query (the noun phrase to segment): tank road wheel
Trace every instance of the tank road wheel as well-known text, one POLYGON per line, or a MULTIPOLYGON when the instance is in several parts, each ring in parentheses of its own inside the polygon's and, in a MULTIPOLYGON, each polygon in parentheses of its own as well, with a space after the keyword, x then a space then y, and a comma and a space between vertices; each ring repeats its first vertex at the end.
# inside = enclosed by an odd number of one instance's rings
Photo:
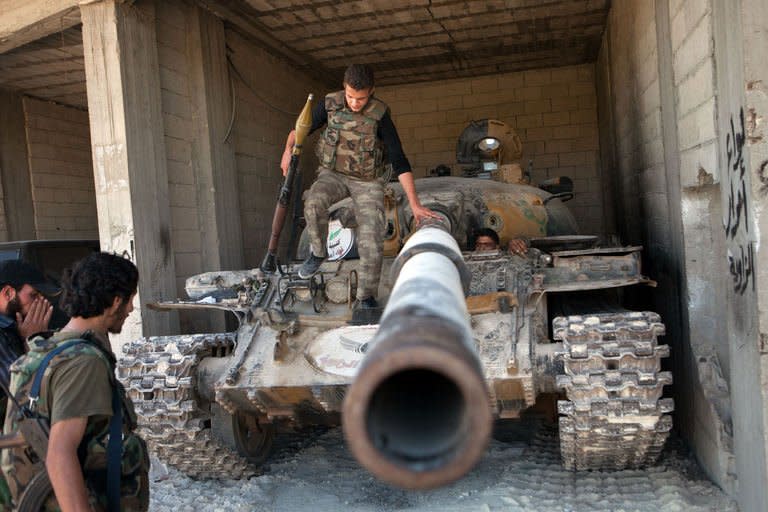
POLYGON ((214 437, 218 439, 247 459, 249 463, 257 466, 263 463, 270 454, 274 439, 274 427, 270 424, 260 424, 256 416, 239 411, 231 414, 226 411, 218 404, 213 404, 211 410, 213 414, 211 424, 214 437))
POLYGON ((229 354, 234 346, 234 333, 219 335, 188 335, 142 339, 124 346, 125 357, 118 363, 118 374, 134 404, 138 418, 139 432, 147 441, 151 450, 164 462, 193 478, 239 478, 255 473, 255 468, 249 459, 235 449, 237 445, 228 442, 214 432, 211 407, 201 401, 195 388, 198 363, 204 358, 229 354))
POLYGON ((668 436, 672 423, 670 413, 673 409, 673 399, 661 399, 663 386, 672 383, 671 372, 661 371, 661 358, 669 356, 669 346, 657 344, 657 336, 664 334, 664 327, 658 314, 649 312, 624 312, 586 316, 557 317, 553 322, 554 337, 563 341, 564 374, 557 377, 558 387, 565 388, 567 399, 558 402, 561 453, 564 467, 574 470, 585 470, 638 468, 655 462, 668 436))
POLYGON ((38 512, 42 510, 58 510, 58 505, 56 501, 53 489, 47 472, 43 467, 31 480, 20 497, 18 506, 15 510, 18 512, 38 512))

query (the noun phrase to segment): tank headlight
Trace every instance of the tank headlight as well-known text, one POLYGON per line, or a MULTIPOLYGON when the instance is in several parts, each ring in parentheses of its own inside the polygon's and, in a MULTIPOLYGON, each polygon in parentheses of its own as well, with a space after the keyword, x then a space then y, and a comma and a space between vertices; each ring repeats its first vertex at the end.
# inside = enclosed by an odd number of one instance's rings
POLYGON ((543 254, 540 256, 540 260, 541 264, 545 265, 549 265, 552 263, 553 259, 551 255, 547 254, 543 254))
POLYGON ((494 151, 498 149, 500 145, 500 141, 493 137, 487 137, 482 139, 478 142, 477 146, 480 151, 486 152, 490 152, 494 151))

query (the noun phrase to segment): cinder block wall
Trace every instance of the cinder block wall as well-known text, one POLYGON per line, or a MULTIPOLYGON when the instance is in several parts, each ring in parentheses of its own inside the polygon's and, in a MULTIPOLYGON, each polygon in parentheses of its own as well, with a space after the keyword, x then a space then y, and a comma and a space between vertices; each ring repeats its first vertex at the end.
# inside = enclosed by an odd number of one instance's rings
MULTIPOLYGON (((286 135, 294 123, 309 91, 321 96, 326 92, 324 88, 233 31, 226 31, 225 36, 232 63, 236 66, 243 79, 230 72, 234 93, 234 120, 226 143, 234 146, 238 179, 239 208, 246 267, 257 267, 267 247, 277 192, 282 179, 279 164, 286 135)), ((190 31, 200 31, 200 16, 210 15, 180 0, 157 3, 157 40, 171 216, 172 238, 178 295, 184 296, 184 281, 191 275, 218 269, 205 268, 201 213, 199 164, 195 159, 195 148, 200 146, 200 117, 205 111, 194 91, 195 73, 199 73, 199 56, 192 46, 190 31)), ((200 315, 181 314, 180 318, 182 331, 196 332, 210 328, 205 317, 200 315)), ((316 165, 311 143, 301 161, 305 185, 311 182, 316 165)), ((285 248, 289 239, 291 222, 289 218, 280 245, 285 248)))
POLYGON ((29 166, 33 198, 36 233, 38 239, 55 238, 98 238, 98 226, 93 177, 88 114, 84 111, 26 97, 23 103, 25 111, 29 166))
POLYGON ((529 160, 533 163, 533 182, 539 182, 551 177, 568 176, 574 180, 576 196, 569 203, 584 233, 606 234, 598 152, 599 147, 594 70, 594 64, 581 65, 503 74, 473 79, 448 80, 395 86, 377 87, 377 95, 389 105, 406 153, 417 177, 424 177, 430 169, 442 163, 451 166, 455 175, 460 173, 455 154, 457 140, 469 121, 486 118, 498 119, 509 124, 518 132, 523 143, 522 167, 527 167, 529 160))
POLYGON ((707 474, 726 490, 733 491, 732 459, 727 432, 729 419, 727 394, 728 356, 726 329, 722 316, 724 297, 716 291, 724 289, 723 241, 719 187, 713 184, 717 181, 717 151, 711 9, 708 0, 660 0, 664 2, 613 2, 598 62, 597 75, 609 83, 600 85, 600 138, 604 145, 613 143, 613 151, 604 152, 606 163, 616 169, 609 178, 614 192, 617 230, 627 242, 644 245, 644 269, 658 284, 647 305, 659 311, 668 327, 666 341, 672 346, 676 427, 689 442, 707 474))
POLYGON ((718 163, 718 140, 716 126, 716 111, 717 99, 715 91, 713 31, 710 2, 701 0, 670 1, 671 37, 680 165, 680 183, 686 214, 683 219, 686 259, 686 272, 690 301, 696 308, 695 314, 691 315, 690 332, 692 342, 696 343, 704 354, 713 353, 717 355, 725 378, 729 379, 731 374, 728 345, 722 342, 726 337, 726 324, 720 320, 726 304, 723 294, 713 295, 712 289, 723 290, 727 285, 724 272, 725 251, 721 212, 720 171, 718 163))
POLYGON ((722 134, 719 144, 716 126, 717 102, 711 1, 706 0, 669 0, 669 8, 672 82, 675 99, 680 196, 683 214, 682 218, 684 265, 688 310, 683 312, 687 324, 690 353, 679 353, 676 367, 680 372, 677 400, 681 407, 681 428, 685 430, 703 467, 718 484, 730 493, 735 491, 735 474, 730 403, 727 399, 731 374, 727 324, 722 318, 728 304, 725 294, 711 292, 728 288, 725 241, 723 229, 718 152, 725 140, 722 134))
POLYGON ((171 236, 177 280, 177 290, 183 290, 186 277, 202 271, 200 263, 200 232, 197 213, 197 198, 191 159, 191 143, 194 133, 188 81, 185 6, 180 1, 157 2, 157 43, 160 73, 162 112, 164 125, 169 197, 172 229, 171 236))
MULTIPOLYGON (((228 30, 226 34, 227 45, 231 48, 231 61, 241 76, 233 75, 236 101, 236 115, 232 136, 234 141, 237 171, 239 178, 239 196, 246 267, 257 267, 265 254, 271 231, 272 220, 282 176, 279 165, 288 132, 292 129, 309 93, 314 93, 316 102, 324 100, 328 87, 289 66, 283 61, 252 44, 234 31, 228 30)), ((302 188, 306 189, 314 179, 317 165, 314 149, 317 133, 306 142, 300 161, 302 188)), ((291 234, 293 206, 292 202, 281 237, 280 257, 287 247, 291 234)), ((301 189, 294 193, 295 198, 301 197, 301 189)))

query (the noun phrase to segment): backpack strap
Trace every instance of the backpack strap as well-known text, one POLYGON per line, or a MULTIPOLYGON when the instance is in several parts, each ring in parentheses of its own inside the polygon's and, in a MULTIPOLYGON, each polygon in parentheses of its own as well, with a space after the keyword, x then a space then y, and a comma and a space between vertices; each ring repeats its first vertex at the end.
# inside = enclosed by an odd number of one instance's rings
MULTIPOLYGON (((113 413, 109 425, 109 439, 107 447, 107 507, 109 511, 120 512, 121 463, 122 455, 122 434, 123 412, 122 401, 113 375, 114 369, 106 358, 110 371, 109 379, 112 389, 112 407, 113 413)), ((28 407, 31 412, 35 411, 45 370, 52 359, 57 355, 74 345, 85 344, 92 346, 103 353, 102 349, 92 342, 86 339, 75 339, 62 344, 47 353, 41 362, 35 374, 34 380, 29 395, 29 403, 28 407)))
POLYGON ((46 355, 41 361, 34 378, 29 395, 29 402, 28 409, 33 413, 36 409, 39 398, 43 376, 48 365, 53 358, 54 357, 70 347, 80 344, 92 344, 84 339, 75 339, 59 345, 48 353, 46 355))
POLYGON ((107 447, 107 507, 110 512, 120 512, 120 493, 122 470, 121 472, 122 452, 122 434, 123 412, 122 401, 117 387, 113 385, 112 400, 113 415, 110 421, 109 428, 109 439, 107 447))

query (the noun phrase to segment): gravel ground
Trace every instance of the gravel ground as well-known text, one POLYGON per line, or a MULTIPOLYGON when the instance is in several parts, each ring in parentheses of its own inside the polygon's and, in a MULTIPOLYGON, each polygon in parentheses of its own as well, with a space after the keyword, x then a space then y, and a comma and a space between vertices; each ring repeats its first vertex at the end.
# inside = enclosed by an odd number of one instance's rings
POLYGON ((475 469, 458 482, 441 489, 417 492, 399 490, 378 482, 357 464, 345 447, 340 428, 320 431, 283 443, 265 467, 262 475, 239 481, 194 481, 171 469, 167 473, 160 467, 154 469, 150 510, 154 512, 221 511, 280 511, 305 512, 346 510, 363 512, 408 510, 427 512, 476 511, 535 512, 625 511, 658 512, 737 511, 736 504, 706 478, 695 463, 684 451, 680 442, 672 439, 657 466, 641 471, 575 473, 564 470, 560 463, 556 433, 552 428, 537 426, 523 435, 498 429, 485 456, 475 469))

